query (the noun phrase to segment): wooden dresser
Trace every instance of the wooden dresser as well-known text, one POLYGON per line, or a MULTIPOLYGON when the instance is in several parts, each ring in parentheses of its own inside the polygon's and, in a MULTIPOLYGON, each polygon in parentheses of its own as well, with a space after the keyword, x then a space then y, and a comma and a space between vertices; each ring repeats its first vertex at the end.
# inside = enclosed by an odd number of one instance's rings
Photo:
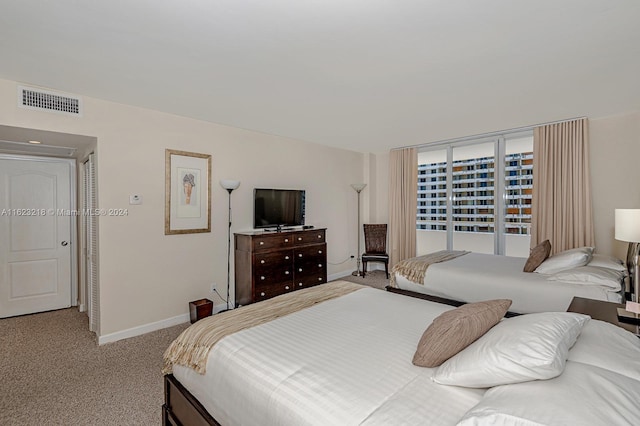
POLYGON ((267 299, 281 294, 327 282, 326 247, 325 233, 326 229, 311 229, 305 230, 274 232, 257 231, 242 233, 235 233, 235 302, 236 306, 244 305, 267 299))

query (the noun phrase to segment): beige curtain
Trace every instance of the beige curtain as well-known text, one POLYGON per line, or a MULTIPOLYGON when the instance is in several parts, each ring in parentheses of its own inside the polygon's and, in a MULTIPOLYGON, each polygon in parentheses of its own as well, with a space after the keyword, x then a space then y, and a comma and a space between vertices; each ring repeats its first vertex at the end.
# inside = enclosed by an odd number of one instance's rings
POLYGON ((568 249, 585 246, 594 246, 594 236, 591 195, 588 140, 588 123, 587 118, 537 127, 534 131, 534 149, 531 248, 547 239, 551 240, 552 254, 568 249))
POLYGON ((392 150, 390 154, 389 181, 389 241, 390 247, 389 251, 391 267, 399 261, 416 256, 416 227, 417 205, 417 178, 418 174, 417 149, 413 148, 404 148, 406 149, 392 150))

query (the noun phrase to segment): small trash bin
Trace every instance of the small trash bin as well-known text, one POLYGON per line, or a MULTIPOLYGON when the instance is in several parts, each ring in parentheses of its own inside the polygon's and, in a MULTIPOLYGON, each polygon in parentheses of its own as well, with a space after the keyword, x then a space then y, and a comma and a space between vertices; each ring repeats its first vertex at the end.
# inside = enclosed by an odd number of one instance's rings
POLYGON ((213 303, 211 300, 204 298, 206 299, 200 299, 195 301, 189 302, 190 320, 192 324, 201 319, 212 315, 213 307, 213 303))

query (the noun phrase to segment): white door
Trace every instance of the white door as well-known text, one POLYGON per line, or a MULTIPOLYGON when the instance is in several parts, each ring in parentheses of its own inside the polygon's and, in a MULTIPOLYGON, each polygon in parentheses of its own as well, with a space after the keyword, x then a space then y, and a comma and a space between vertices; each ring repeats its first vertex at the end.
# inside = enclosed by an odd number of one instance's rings
POLYGON ((71 306, 71 202, 71 162, 51 159, 0 158, 0 318, 62 308, 71 306))

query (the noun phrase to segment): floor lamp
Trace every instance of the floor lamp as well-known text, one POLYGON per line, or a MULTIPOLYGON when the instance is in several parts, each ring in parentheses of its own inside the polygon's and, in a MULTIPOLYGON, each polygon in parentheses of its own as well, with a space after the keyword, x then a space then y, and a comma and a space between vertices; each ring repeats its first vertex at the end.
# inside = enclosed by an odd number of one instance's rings
POLYGON ((360 194, 362 190, 366 187, 367 184, 361 183, 359 184, 351 184, 351 187, 357 192, 358 196, 358 204, 357 219, 358 227, 357 225, 358 238, 357 255, 356 259, 357 263, 357 270, 352 273, 353 276, 362 276, 362 273, 360 269, 361 258, 360 243, 361 238, 360 221, 360 194))
POLYGON ((226 309, 229 310, 230 288, 230 257, 231 237, 230 239, 231 231, 232 220, 231 199, 231 195, 232 191, 238 188, 240 184, 240 181, 230 180, 221 180, 220 183, 221 186, 228 191, 229 196, 228 197, 228 251, 227 286, 226 309))
POLYGON ((618 308, 618 317, 620 321, 635 323, 640 324, 640 305, 638 296, 640 292, 640 209, 615 209, 615 239, 628 242, 629 244, 627 255, 627 267, 629 268, 632 287, 630 289, 632 292, 631 301, 626 302, 626 309, 618 308))

